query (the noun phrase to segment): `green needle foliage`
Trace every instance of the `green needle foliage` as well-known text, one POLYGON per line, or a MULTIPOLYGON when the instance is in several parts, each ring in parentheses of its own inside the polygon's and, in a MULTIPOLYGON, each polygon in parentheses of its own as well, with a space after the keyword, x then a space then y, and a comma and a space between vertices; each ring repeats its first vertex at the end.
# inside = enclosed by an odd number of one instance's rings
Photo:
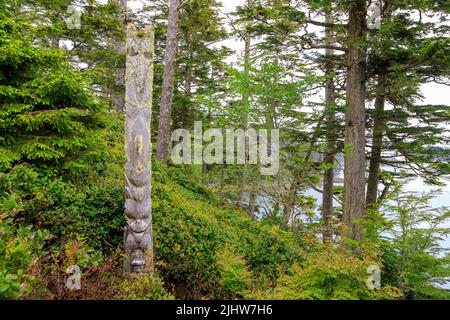
POLYGON ((62 170, 83 169, 102 155, 102 141, 98 131, 102 124, 102 114, 103 104, 91 93, 87 82, 81 73, 73 70, 63 52, 56 48, 44 49, 34 43, 34 27, 14 20, 3 10, 0 15, 0 164, 4 167, 25 161, 40 166, 62 170))
POLYGON ((435 194, 434 192, 420 194, 412 193, 402 193, 398 186, 392 193, 386 205, 381 209, 382 213, 370 212, 370 222, 367 229, 371 231, 369 241, 380 248, 384 266, 382 277, 383 283, 399 288, 406 299, 450 299, 450 292, 442 287, 450 275, 450 250, 442 246, 442 242, 450 235, 448 224, 450 220, 450 212, 449 207, 433 208, 429 203, 435 194))

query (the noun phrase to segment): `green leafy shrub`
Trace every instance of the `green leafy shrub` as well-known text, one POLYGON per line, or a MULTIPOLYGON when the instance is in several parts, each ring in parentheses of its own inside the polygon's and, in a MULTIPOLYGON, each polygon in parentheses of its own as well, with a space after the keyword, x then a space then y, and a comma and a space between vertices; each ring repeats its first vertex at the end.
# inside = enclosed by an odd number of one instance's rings
POLYGON ((172 300, 175 298, 173 296, 165 291, 162 280, 156 275, 146 274, 139 274, 135 275, 131 275, 121 281, 118 285, 118 292, 116 298, 122 300, 172 300))
POLYGON ((393 299, 397 298, 401 295, 398 289, 391 286, 387 286, 376 289, 371 289, 366 285, 369 275, 367 271, 370 265, 378 266, 381 264, 369 256, 363 255, 362 259, 352 254, 352 252, 342 248, 335 248, 329 245, 315 245, 314 250, 305 255, 305 259, 301 265, 296 264, 286 273, 282 275, 273 291, 258 292, 254 293, 253 298, 268 299, 331 300, 387 299, 393 299))
POLYGON ((85 268, 89 266, 97 266, 102 262, 102 258, 101 251, 97 251, 86 244, 86 239, 80 235, 76 240, 68 241, 64 246, 64 252, 65 256, 66 266, 77 265, 82 268, 85 268))
POLYGON ((152 190, 155 258, 158 265, 158 269, 166 282, 174 285, 176 294, 188 294, 179 297, 191 298, 218 297, 223 291, 220 282, 221 276, 217 256, 224 246, 232 247, 238 242, 240 247, 239 255, 247 262, 249 270, 265 284, 269 284, 276 281, 282 270, 289 268, 296 261, 301 261, 301 248, 293 234, 276 227, 262 224, 252 219, 244 212, 233 209, 228 205, 219 201, 205 192, 196 193, 190 190, 197 190, 196 181, 191 181, 191 185, 188 190, 173 181, 179 181, 173 177, 185 174, 181 168, 172 168, 166 171, 155 164, 152 190))
POLYGON ((37 270, 36 271, 38 258, 42 253, 42 248, 45 240, 49 239, 49 233, 42 230, 32 231, 31 226, 27 227, 19 226, 14 225, 12 218, 3 219, 0 215, 0 299, 14 299, 27 297, 33 291, 37 291, 41 285, 37 270))
POLYGON ((239 296, 243 296, 244 291, 248 289, 252 281, 253 276, 249 269, 243 256, 236 254, 234 250, 227 246, 216 253, 216 262, 220 276, 220 285, 227 295, 232 297, 239 296))
POLYGON ((369 212, 371 219, 366 223, 372 232, 369 241, 380 248, 384 267, 382 277, 383 282, 400 288, 405 299, 450 299, 450 291, 441 287, 449 281, 450 275, 450 250, 442 245, 442 241, 450 234, 448 226, 450 219, 450 211, 448 207, 434 208, 428 204, 434 194, 433 192, 420 194, 412 193, 400 193, 401 186, 397 186, 389 197, 389 201, 378 211, 369 212))
POLYGON ((121 237, 121 228, 124 222, 123 213, 123 187, 115 183, 99 179, 100 184, 81 186, 70 182, 66 182, 61 178, 55 178, 47 175, 45 171, 41 171, 30 165, 17 165, 5 173, 0 173, 0 210, 7 213, 14 213, 16 223, 31 224, 37 228, 48 229, 54 237, 52 242, 62 245, 68 241, 81 236, 85 237, 91 246, 98 248, 111 247, 120 243, 121 237))

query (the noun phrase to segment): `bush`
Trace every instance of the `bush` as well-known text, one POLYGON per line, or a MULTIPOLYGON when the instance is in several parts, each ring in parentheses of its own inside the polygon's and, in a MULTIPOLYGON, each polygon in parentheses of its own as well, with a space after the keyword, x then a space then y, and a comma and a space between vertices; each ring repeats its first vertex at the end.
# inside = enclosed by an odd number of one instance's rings
POLYGON ((216 253, 216 262, 220 275, 220 280, 219 282, 226 296, 233 297, 240 296, 241 298, 244 294, 244 291, 248 289, 252 281, 253 276, 247 265, 243 256, 237 254, 229 247, 225 247, 216 253))
POLYGON ((138 274, 136 275, 131 275, 123 280, 118 284, 118 289, 119 291, 116 298, 122 300, 173 300, 174 298, 172 295, 167 293, 164 288, 163 283, 160 278, 156 275, 146 274, 138 274))
POLYGON ((36 44, 33 26, 17 21, 8 15, 7 11, 3 10, 0 14, 0 85, 2 89, 0 93, 0 167, 13 165, 19 162, 26 161, 40 167, 58 171, 62 174, 78 172, 80 174, 102 159, 107 153, 106 145, 101 133, 101 128, 105 125, 103 117, 105 105, 87 89, 90 85, 85 80, 85 74, 72 68, 64 52, 58 49, 44 49, 36 44))
POLYGON ((411 193, 401 193, 401 186, 397 186, 389 196, 389 201, 378 211, 369 212, 371 219, 366 223, 372 232, 369 241, 380 248, 382 259, 385 266, 382 279, 385 283, 401 288, 404 299, 450 299, 450 291, 443 288, 450 278, 450 249, 443 246, 442 242, 450 233, 448 226, 450 219, 450 212, 449 207, 433 208, 429 203, 435 192, 421 194, 411 193))
POLYGON ((167 171, 159 167, 157 162, 154 168, 152 197, 153 205, 154 239, 155 255, 160 273, 164 278, 164 282, 174 284, 177 297, 194 299, 216 297, 224 293, 222 287, 220 270, 224 271, 219 259, 221 250, 226 246, 232 247, 238 242, 240 246, 239 256, 246 261, 249 270, 265 285, 276 282, 281 270, 289 268, 295 261, 300 261, 300 246, 292 234, 284 231, 277 227, 264 225, 250 218, 246 213, 236 210, 212 197, 206 192, 190 191, 199 189, 192 180, 188 190, 177 183, 181 178, 175 179, 172 175, 178 176, 183 175, 182 169, 171 168, 167 171))
POLYGON ((368 278, 367 268, 371 265, 380 265, 377 262, 366 258, 359 258, 355 256, 349 251, 342 248, 337 248, 327 245, 322 245, 315 248, 315 250, 305 256, 305 260, 301 266, 297 264, 287 273, 280 277, 274 290, 268 293, 264 292, 255 293, 255 297, 261 298, 280 299, 321 300, 348 300, 371 299, 393 299, 400 296, 399 290, 394 287, 388 286, 372 290, 365 284, 368 278))
POLYGON ((81 236, 87 239, 88 244, 98 249, 112 247, 120 243, 122 236, 121 228, 124 222, 123 211, 123 187, 114 183, 109 183, 99 180, 99 185, 78 186, 70 182, 66 182, 59 178, 54 178, 30 165, 15 165, 9 172, 0 173, 0 211, 15 215, 15 222, 19 224, 31 224, 37 228, 49 230, 54 237, 52 243, 62 245, 68 241, 81 236))
POLYGON ((0 217, 0 299, 12 299, 25 298, 33 291, 38 291, 41 287, 40 279, 38 276, 37 266, 38 258, 42 253, 42 248, 45 240, 49 239, 49 233, 41 230, 33 231, 31 227, 15 226, 11 218, 4 220, 0 217))

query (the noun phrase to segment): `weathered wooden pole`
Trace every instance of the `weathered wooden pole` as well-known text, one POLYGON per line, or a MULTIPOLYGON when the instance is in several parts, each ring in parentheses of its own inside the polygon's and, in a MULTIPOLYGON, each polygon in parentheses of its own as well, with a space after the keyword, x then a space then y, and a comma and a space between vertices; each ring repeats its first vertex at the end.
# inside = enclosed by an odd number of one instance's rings
POLYGON ((126 160, 125 171, 125 207, 126 221, 124 238, 125 250, 128 256, 126 271, 134 273, 146 272, 152 269, 153 261, 152 221, 151 208, 151 145, 150 134, 152 95, 154 43, 154 33, 150 27, 138 30, 131 23, 127 28, 125 95, 126 118, 125 143, 126 160))

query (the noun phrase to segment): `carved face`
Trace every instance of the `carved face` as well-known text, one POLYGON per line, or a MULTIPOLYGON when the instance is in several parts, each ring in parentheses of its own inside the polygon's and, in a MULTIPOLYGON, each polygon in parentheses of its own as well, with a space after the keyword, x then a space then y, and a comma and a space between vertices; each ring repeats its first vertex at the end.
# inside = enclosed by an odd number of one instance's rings
POLYGON ((145 267, 146 261, 144 252, 141 250, 135 250, 132 255, 131 262, 131 272, 134 272, 139 273, 143 272, 145 267))

